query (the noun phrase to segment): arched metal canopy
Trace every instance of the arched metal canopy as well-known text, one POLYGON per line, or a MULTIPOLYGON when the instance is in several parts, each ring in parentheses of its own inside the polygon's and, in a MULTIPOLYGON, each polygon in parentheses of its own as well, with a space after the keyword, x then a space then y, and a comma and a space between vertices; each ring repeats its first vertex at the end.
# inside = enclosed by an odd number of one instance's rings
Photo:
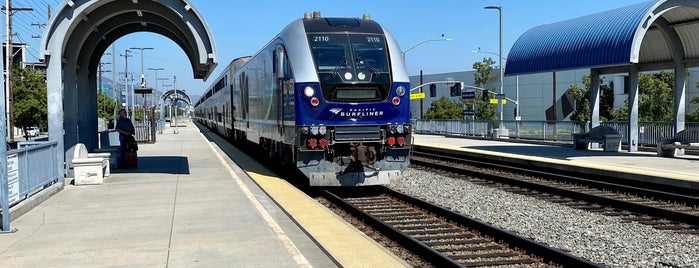
POLYGON ((173 90, 169 90, 164 93, 161 98, 161 100, 166 101, 173 97, 178 100, 184 101, 185 102, 189 105, 191 106, 192 104, 190 97, 182 90, 174 89, 173 90))
MULTIPOLYGON (((59 148, 67 149, 78 143, 84 143, 90 151, 97 147, 97 70, 101 56, 112 43, 121 37, 136 32, 151 32, 167 37, 183 49, 190 62, 194 78, 205 79, 210 75, 217 63, 217 55, 214 41, 208 26, 199 12, 188 0, 67 0, 62 4, 46 29, 41 42, 41 54, 47 65, 47 95, 49 120, 49 140, 59 142, 59 148)), ((62 165, 64 160, 63 152, 59 152, 57 161, 62 165)))
POLYGON ((626 66, 634 63, 639 70, 654 70, 675 68, 674 60, 684 61, 686 67, 699 66, 699 11, 699 1, 673 0, 663 0, 646 2, 556 23, 537 26, 527 31, 515 42, 508 55, 505 75, 515 75, 584 68, 602 68, 626 66))
POLYGON ((629 125, 627 134, 629 151, 635 151, 639 148, 637 142, 639 134, 638 123, 639 84, 638 77, 640 71, 673 69, 675 74, 674 113, 675 133, 685 128, 686 83, 685 68, 699 66, 699 1, 677 0, 659 0, 629 6, 570 20, 535 27, 526 32, 516 41, 507 57, 505 75, 516 75, 574 69, 590 68, 591 85, 590 95, 591 127, 599 125, 600 93, 600 74, 629 73, 628 89, 629 117, 629 125))

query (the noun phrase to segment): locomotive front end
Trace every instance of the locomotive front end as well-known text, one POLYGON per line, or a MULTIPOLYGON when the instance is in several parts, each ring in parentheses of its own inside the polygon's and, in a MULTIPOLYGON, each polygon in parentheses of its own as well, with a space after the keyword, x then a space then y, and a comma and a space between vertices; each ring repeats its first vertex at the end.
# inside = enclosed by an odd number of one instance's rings
POLYGON ((378 24, 368 19, 325 18, 305 20, 312 60, 319 82, 296 83, 297 134, 295 143, 297 147, 296 165, 309 179, 312 186, 351 186, 388 184, 397 181, 408 166, 411 147, 411 127, 409 117, 409 85, 407 78, 396 80, 396 73, 404 74, 404 63, 398 53, 392 53, 390 42, 396 42, 388 37, 378 24), (396 67, 403 71, 396 72, 396 67))

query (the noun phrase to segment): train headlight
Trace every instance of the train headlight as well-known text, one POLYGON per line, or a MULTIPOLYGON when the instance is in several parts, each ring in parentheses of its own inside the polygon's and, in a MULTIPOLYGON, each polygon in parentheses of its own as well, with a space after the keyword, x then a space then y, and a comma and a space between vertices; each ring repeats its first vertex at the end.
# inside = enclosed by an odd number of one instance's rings
POLYGON ((325 135, 327 130, 326 126, 322 125, 319 128, 319 134, 324 135, 325 135))
POLYGON ((311 125, 310 130, 311 135, 317 135, 319 132, 319 127, 317 126, 312 126, 311 125))
POLYGON ((310 86, 306 86, 304 89, 304 95, 307 97, 311 97, 315 94, 315 90, 314 88, 310 86))
POLYGON ((403 125, 397 125, 396 127, 396 131, 401 134, 404 132, 404 128, 403 125))
POLYGON ((309 134, 309 128, 307 127, 302 127, 301 130, 302 134, 307 135, 309 134))
POLYGON ((398 86, 396 89, 396 94, 401 97, 405 95, 406 91, 405 87, 403 86, 398 86))

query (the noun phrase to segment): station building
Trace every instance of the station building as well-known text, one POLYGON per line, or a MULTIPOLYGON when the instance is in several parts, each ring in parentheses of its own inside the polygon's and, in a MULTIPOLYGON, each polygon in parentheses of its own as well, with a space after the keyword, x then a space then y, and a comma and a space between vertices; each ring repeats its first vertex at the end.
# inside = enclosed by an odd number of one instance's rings
MULTIPOLYGON (((581 89, 585 89, 582 78, 590 74, 589 68, 581 69, 555 72, 555 89, 554 85, 554 73, 550 72, 513 76, 505 76, 503 91, 508 99, 519 100, 519 112, 521 120, 532 121, 567 121, 576 107, 566 99, 566 93, 571 85, 578 85, 581 89), (556 115, 552 114, 554 102, 554 91, 556 98, 556 115)), ((423 91, 426 97, 422 100, 418 99, 411 100, 411 119, 421 119, 420 114, 424 115, 433 102, 444 96, 461 104, 461 96, 450 96, 450 84, 436 84, 436 94, 431 95, 430 86, 424 86, 423 91), (422 102, 422 112, 420 107, 422 102)), ((621 108, 628 97, 628 75, 623 73, 618 75, 604 75, 604 84, 612 85, 614 93, 614 109, 621 108)), ((474 85, 474 78, 475 70, 457 72, 430 74, 423 74, 423 84, 436 81, 462 81, 466 87, 474 85)), ((694 111, 699 105, 691 103, 692 98, 699 97, 699 89, 696 84, 699 80, 699 68, 690 68, 686 86, 687 94, 686 112, 694 111)), ((503 120, 515 120, 514 111, 516 104, 508 100, 504 107, 503 120)), ((497 78, 486 84, 485 88, 499 93, 499 82, 497 78)), ((410 76, 411 87, 420 86, 420 75, 410 76)), ((492 72, 497 77, 500 69, 494 68, 492 72)), ((410 93, 418 93, 421 89, 416 89, 410 93)))

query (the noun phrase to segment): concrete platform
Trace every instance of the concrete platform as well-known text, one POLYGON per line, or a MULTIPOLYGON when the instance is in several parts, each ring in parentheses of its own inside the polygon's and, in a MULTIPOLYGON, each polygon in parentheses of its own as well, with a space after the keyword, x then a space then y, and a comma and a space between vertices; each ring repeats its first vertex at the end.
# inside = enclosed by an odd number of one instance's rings
POLYGON ((571 147, 522 143, 505 140, 490 140, 447 137, 439 135, 426 135, 414 134, 414 146, 424 146, 446 150, 457 150, 467 154, 477 155, 486 159, 515 161, 512 163, 535 164, 541 166, 566 170, 566 169, 580 171, 592 174, 599 174, 612 175, 626 179, 663 184, 699 190, 699 156, 687 155, 676 158, 657 157, 656 153, 644 152, 604 152, 600 150, 575 150, 571 147))
POLYGON ((159 134, 157 144, 140 144, 138 169, 113 170, 111 177, 106 178, 103 185, 85 186, 67 185, 53 196, 10 223, 12 228, 18 231, 14 233, 0 234, 0 267, 101 267, 105 266, 142 267, 347 267, 367 266, 398 267, 406 265, 387 251, 331 213, 321 205, 293 190, 287 183, 271 178, 263 168, 248 166, 246 171, 235 163, 248 161, 230 148, 220 148, 211 142, 217 138, 187 122, 189 127, 179 127, 179 135, 167 130, 159 134), (262 177, 275 192, 292 200, 274 200, 249 177, 247 173, 262 177), (278 205, 285 203, 304 204, 304 209, 285 210, 278 205), (317 218, 308 219, 309 215, 335 220, 332 227, 317 218), (330 244, 334 235, 347 246, 343 248, 330 244), (376 253, 367 256, 353 247, 359 247, 376 253), (336 231, 336 226, 341 226, 349 231, 336 231), (234 156, 235 161, 226 155, 234 156))

